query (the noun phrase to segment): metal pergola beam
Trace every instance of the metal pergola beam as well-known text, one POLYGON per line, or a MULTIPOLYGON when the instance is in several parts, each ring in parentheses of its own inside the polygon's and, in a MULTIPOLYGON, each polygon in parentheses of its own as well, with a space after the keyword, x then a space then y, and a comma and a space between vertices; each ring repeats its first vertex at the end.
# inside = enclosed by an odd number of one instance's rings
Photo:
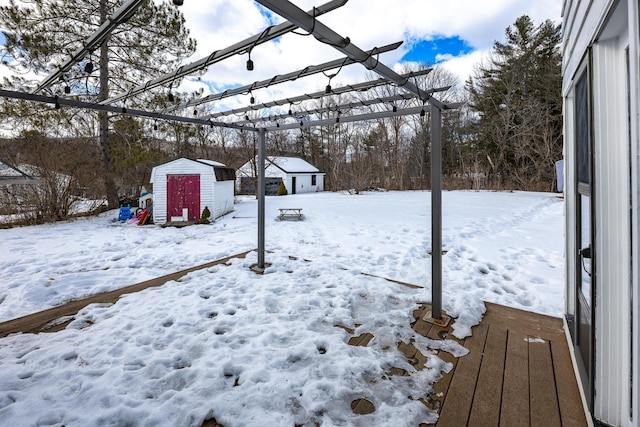
MULTIPOLYGON (((416 98, 413 94, 403 93, 386 97, 363 100, 343 104, 308 110, 300 110, 296 111, 291 114, 282 114, 252 119, 235 121, 234 123, 239 125, 254 124, 264 122, 271 122, 286 119, 300 118, 301 115, 307 116, 321 114, 329 112, 335 112, 342 115, 342 110, 351 110, 357 108, 370 106, 380 104, 391 103, 402 100, 408 101, 416 98)), ((450 85, 446 87, 431 89, 432 92, 445 91, 450 89, 450 85)))
POLYGON ((54 96, 47 96, 0 89, 0 97, 49 104, 57 108, 64 106, 76 108, 125 114, 133 116, 142 117, 158 120, 163 120, 202 125, 231 128, 242 130, 256 131, 255 127, 244 127, 229 123, 214 121, 210 119, 170 115, 161 112, 157 112, 126 108, 122 107, 103 105, 54 96))
MULTIPOLYGON (((331 93, 327 95, 326 91, 321 91, 289 98, 285 98, 273 101, 252 105, 246 107, 218 112, 205 116, 207 117, 214 118, 245 113, 251 111, 255 111, 276 106, 280 106, 291 105, 305 101, 323 98, 332 95, 337 95, 345 93, 363 91, 390 83, 387 79, 379 78, 379 79, 346 86, 332 88, 331 93)), ((409 78, 429 74, 433 69, 430 68, 401 75, 405 78, 409 78)))
MULTIPOLYGON (((299 27, 288 22, 285 22, 275 26, 267 28, 263 33, 251 37, 226 48, 212 52, 210 55, 197 61, 182 66, 173 72, 167 73, 134 88, 124 94, 113 97, 101 102, 101 104, 111 104, 139 94, 151 89, 171 82, 205 68, 213 64, 253 48, 253 47, 274 39, 294 30, 299 27)), ((347 0, 334 0, 313 9, 310 13, 315 13, 316 17, 336 9, 347 3, 347 0)))
MULTIPOLYGON (((232 89, 219 93, 210 95, 174 106, 167 109, 164 111, 174 111, 180 109, 187 108, 219 100, 236 95, 247 94, 254 90, 268 87, 273 85, 295 80, 299 78, 313 75, 325 71, 352 64, 355 62, 353 59, 346 57, 316 65, 306 67, 303 69, 282 75, 278 75, 266 80, 251 83, 251 84, 232 89)), ((397 49, 403 42, 397 42, 395 43, 370 50, 368 54, 373 55, 397 49)))
POLYGON ((58 69, 45 78, 32 93, 36 94, 56 81, 75 64, 83 59, 86 55, 99 47, 119 25, 127 21, 146 0, 129 0, 119 8, 84 42, 82 47, 76 50, 72 55, 70 59, 58 67, 58 69))
POLYGON ((433 98, 407 79, 402 78, 401 76, 381 62, 370 53, 364 51, 350 41, 350 39, 341 36, 333 30, 325 25, 314 17, 288 1, 284 0, 256 0, 257 2, 308 32, 312 34, 320 41, 333 47, 344 54, 355 62, 360 62, 368 69, 373 71, 390 81, 395 83, 400 87, 416 95, 421 101, 426 102, 436 106, 441 109, 447 108, 443 103, 438 100, 433 98))
POLYGON ((267 126, 262 128, 268 131, 278 131, 296 129, 302 129, 321 126, 325 126, 360 121, 374 120, 384 118, 411 115, 426 113, 428 107, 421 106, 403 109, 375 112, 349 116, 344 116, 325 119, 306 121, 300 121, 296 123, 292 123, 280 125, 267 126))

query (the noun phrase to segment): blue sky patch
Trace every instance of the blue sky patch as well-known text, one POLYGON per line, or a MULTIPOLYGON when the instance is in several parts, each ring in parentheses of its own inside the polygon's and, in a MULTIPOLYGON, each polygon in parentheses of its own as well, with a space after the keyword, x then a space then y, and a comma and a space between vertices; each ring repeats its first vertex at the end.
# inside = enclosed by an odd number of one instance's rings
POLYGON ((445 38, 439 38, 428 40, 421 40, 410 44, 410 50, 403 56, 402 60, 406 61, 419 62, 425 63, 431 65, 440 62, 449 58, 467 54, 474 50, 465 40, 461 39, 457 36, 445 38))

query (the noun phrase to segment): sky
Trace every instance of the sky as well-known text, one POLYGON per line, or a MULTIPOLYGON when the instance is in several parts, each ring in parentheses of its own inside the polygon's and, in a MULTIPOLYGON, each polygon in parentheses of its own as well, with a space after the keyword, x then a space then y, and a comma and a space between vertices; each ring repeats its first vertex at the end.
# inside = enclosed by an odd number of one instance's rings
MULTIPOLYGON (((536 25, 547 19, 561 23, 561 0, 452 0, 447 2, 432 0, 348 0, 345 5, 317 19, 365 51, 397 42, 403 42, 399 49, 378 56, 382 62, 399 72, 415 63, 440 64, 456 76, 461 86, 486 56, 495 41, 504 39, 504 31, 520 16, 528 14, 536 25)), ((298 34, 288 34, 274 41, 254 47, 250 55, 255 65, 253 72, 246 69, 247 54, 237 55, 210 67, 204 75, 186 79, 179 87, 179 91, 200 93, 206 95, 249 84, 343 57, 339 52, 298 30, 298 34)), ((269 26, 282 22, 282 18, 252 0, 184 0, 184 5, 180 7, 192 36, 198 41, 197 52, 184 63, 195 61, 261 32, 269 26)), ((310 77, 260 90, 212 104, 214 110, 223 110, 247 105, 252 95, 258 103, 319 91, 329 83, 335 86, 365 81, 378 77, 358 63, 310 77)), ((321 0, 296 0, 291 3, 307 11, 326 2, 321 0)), ((8 74, 8 70, 2 66, 0 76, 8 74)), ((0 0, 0 5, 7 4, 9 0, 0 0)), ((153 0, 157 2, 169 2, 169 0, 153 0)))
MULTIPOLYGON (((504 30, 522 15, 529 15, 536 25, 547 19, 561 23, 561 0, 490 0, 486 1, 466 0, 439 1, 431 0, 402 0, 391 2, 384 0, 349 0, 344 6, 317 19, 364 50, 400 41, 404 44, 395 51, 379 56, 384 63, 396 69, 404 62, 441 63, 464 82, 497 40, 504 40, 504 30)), ((267 26, 281 20, 251 0, 186 0, 181 8, 193 36, 199 41, 197 57, 201 57, 262 31, 267 26)), ((256 68, 251 73, 245 70, 246 56, 226 60, 224 65, 213 67, 202 79, 213 83, 207 90, 263 79, 342 57, 341 53, 309 37, 288 34, 274 44, 257 46, 251 54, 256 68)), ((332 82, 356 82, 365 79, 367 70, 357 64, 341 70, 332 82)), ((325 86, 328 80, 324 75, 293 86, 299 91, 314 91, 325 86)), ((293 1, 296 6, 306 11, 324 3, 317 0, 293 1)))
MULTIPOLYGON (((324 192, 266 198, 265 238, 267 267, 263 276, 249 269, 258 259, 255 251, 242 258, 194 272, 162 286, 123 296, 114 304, 93 304, 81 310, 61 332, 11 335, 0 340, 0 418, 5 425, 106 426, 200 427, 204 419, 213 417, 225 427, 277 425, 413 426, 436 418, 421 402, 441 375, 452 368, 437 355, 440 350, 462 358, 468 350, 452 339, 430 340, 412 331, 413 310, 431 299, 430 192, 324 192), (426 369, 416 370, 395 345, 410 340, 427 359, 426 369), (377 409, 363 417, 352 413, 350 403, 357 398, 367 398, 377 409), (302 207, 303 221, 277 221, 278 208, 302 207), (366 347, 350 346, 349 338, 368 332, 375 337, 366 347), (409 377, 388 374, 392 366, 410 371, 409 377), (410 287, 386 279, 415 285, 410 287)), ((256 248, 257 210, 255 197, 238 196, 232 212, 210 224, 178 228, 119 222, 117 209, 92 217, 35 226, 0 229, 0 322, 81 297, 118 288, 256 248)), ((485 301, 559 317, 564 313, 563 200, 551 193, 443 191, 443 310, 454 318, 453 337, 467 337, 483 316, 485 301)))

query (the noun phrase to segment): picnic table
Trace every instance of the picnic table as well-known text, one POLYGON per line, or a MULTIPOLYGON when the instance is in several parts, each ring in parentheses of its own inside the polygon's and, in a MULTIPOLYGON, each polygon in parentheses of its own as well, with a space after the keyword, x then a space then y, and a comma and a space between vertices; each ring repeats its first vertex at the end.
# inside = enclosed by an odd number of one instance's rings
POLYGON ((302 208, 281 208, 279 209, 280 213, 278 219, 280 220, 296 220, 298 221, 303 219, 302 208))

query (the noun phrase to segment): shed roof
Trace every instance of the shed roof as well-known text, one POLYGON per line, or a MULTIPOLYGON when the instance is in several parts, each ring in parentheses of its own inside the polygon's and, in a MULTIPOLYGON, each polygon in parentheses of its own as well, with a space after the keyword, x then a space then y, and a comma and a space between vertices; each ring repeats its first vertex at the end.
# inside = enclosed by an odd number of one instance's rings
POLYGON ((160 168, 171 164, 179 164, 185 162, 190 162, 201 168, 200 170, 206 170, 202 167, 209 167, 213 169, 216 181, 220 181, 235 180, 235 170, 222 163, 205 159, 197 159, 197 160, 185 158, 179 158, 172 161, 156 166, 152 169, 150 181, 152 184, 155 180, 156 171, 160 168))
POLYGON ((196 161, 215 167, 225 167, 226 165, 222 163, 206 159, 197 159, 196 161))

